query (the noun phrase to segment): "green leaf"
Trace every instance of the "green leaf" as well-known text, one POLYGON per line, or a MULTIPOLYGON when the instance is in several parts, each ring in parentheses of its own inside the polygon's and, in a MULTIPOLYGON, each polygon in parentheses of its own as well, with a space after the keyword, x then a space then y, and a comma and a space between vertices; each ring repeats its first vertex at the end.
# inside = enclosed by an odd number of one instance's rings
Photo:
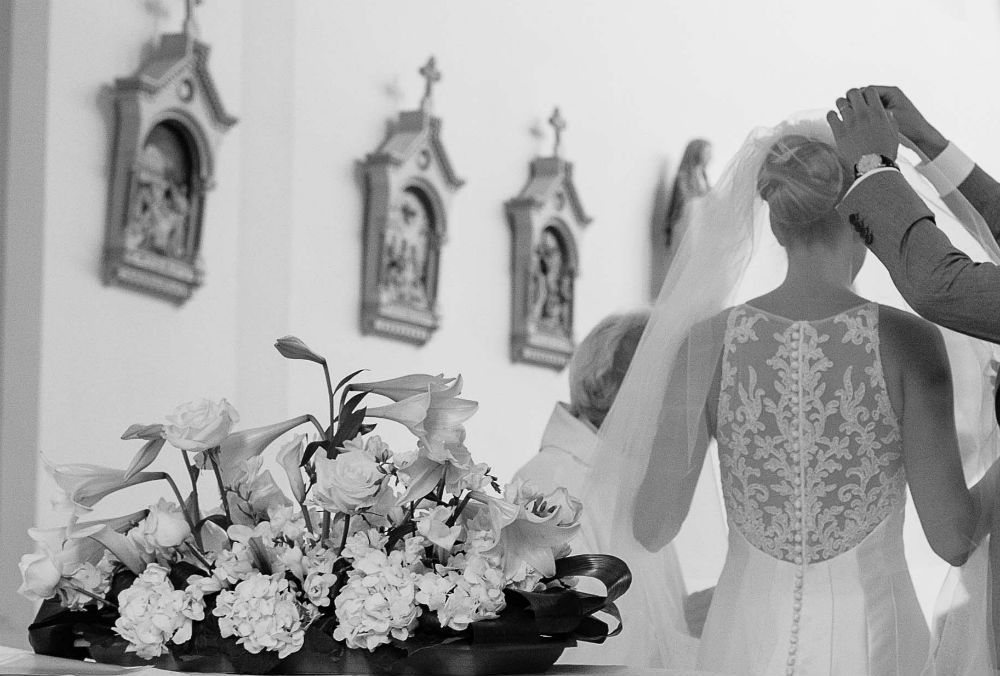
POLYGON ((311 459, 317 450, 321 448, 325 450, 329 450, 329 444, 327 440, 322 440, 320 441, 314 441, 307 444, 303 452, 303 456, 300 465, 304 467, 308 466, 311 459))
POLYGON ((369 370, 362 368, 341 379, 334 389, 334 395, 338 391, 351 380, 358 375, 363 372, 369 370))

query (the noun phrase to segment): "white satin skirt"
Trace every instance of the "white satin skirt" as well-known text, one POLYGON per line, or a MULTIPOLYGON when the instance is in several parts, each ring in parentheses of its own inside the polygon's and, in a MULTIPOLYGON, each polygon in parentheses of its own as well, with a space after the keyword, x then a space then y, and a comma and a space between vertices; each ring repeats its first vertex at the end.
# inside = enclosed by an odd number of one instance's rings
POLYGON ((758 550, 730 523, 729 550, 702 636, 697 665, 702 670, 751 676, 907 676, 920 674, 928 657, 929 633, 905 562, 902 537, 903 509, 889 516, 854 549, 825 561, 802 565, 780 560, 758 550))

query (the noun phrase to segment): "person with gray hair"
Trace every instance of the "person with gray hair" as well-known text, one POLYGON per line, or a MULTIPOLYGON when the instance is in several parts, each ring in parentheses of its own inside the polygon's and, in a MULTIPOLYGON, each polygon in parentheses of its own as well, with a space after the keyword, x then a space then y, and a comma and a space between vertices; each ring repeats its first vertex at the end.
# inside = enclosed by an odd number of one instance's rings
MULTIPOLYGON (((600 426, 611 407, 648 320, 648 310, 610 315, 597 324, 578 346, 569 364, 570 401, 568 405, 562 402, 556 404, 542 437, 539 453, 515 474, 514 478, 530 482, 546 493, 562 486, 577 498, 581 495, 600 426)), ((581 548, 593 553, 593 543, 586 541, 587 526, 581 527, 582 541, 575 542, 574 550, 581 548)))
MULTIPOLYGON (((529 482, 545 493, 563 486, 573 496, 582 498, 598 442, 598 432, 615 400, 649 319, 647 309, 607 316, 593 328, 577 347, 569 364, 570 403, 557 402, 542 436, 539 452, 515 474, 514 479, 529 482)), ((574 554, 599 553, 593 520, 603 515, 587 509, 585 503, 579 534, 569 543, 574 554)), ((620 662, 615 654, 596 644, 581 644, 566 654, 563 661, 592 664, 616 664, 620 662)), ((663 584, 676 589, 676 593, 686 597, 681 567, 670 545, 662 553, 664 564, 661 580, 663 584)), ((600 584, 590 585, 591 580, 581 577, 580 586, 582 591, 601 594, 605 591, 600 584)))

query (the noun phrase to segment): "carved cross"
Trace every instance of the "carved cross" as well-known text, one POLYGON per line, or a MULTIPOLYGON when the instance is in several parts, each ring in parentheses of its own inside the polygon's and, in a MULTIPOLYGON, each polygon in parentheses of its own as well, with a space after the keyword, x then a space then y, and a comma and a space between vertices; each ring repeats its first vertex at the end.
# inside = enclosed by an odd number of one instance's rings
POLYGON ((421 110, 429 111, 432 97, 432 91, 434 84, 441 80, 441 72, 437 69, 435 57, 431 56, 427 63, 419 70, 420 75, 425 79, 425 91, 421 103, 421 110))
POLYGON ((566 128, 566 121, 562 116, 558 107, 557 106, 548 121, 553 128, 555 133, 553 156, 558 158, 561 142, 562 131, 566 128))
POLYGON ((183 26, 183 30, 184 34, 190 37, 198 37, 198 30, 195 18, 195 8, 202 3, 203 0, 185 0, 185 16, 183 26))

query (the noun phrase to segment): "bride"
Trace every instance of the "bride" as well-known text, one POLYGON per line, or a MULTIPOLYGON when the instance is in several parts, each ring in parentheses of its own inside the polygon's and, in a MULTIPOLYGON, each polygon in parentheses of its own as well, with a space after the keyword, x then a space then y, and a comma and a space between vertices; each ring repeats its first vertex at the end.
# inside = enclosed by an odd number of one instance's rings
POLYGON ((948 355, 939 329, 914 315, 864 299, 850 289, 866 253, 863 238, 833 210, 851 182, 832 147, 826 123, 797 122, 752 135, 710 195, 698 204, 629 374, 602 430, 598 458, 587 497, 592 510, 614 515, 600 535, 601 545, 631 563, 638 587, 623 598, 624 645, 630 660, 672 667, 693 665, 710 673, 834 675, 920 674, 928 661, 930 638, 903 555, 903 515, 908 487, 930 546, 946 562, 961 567, 983 538, 997 487, 997 465, 971 489, 967 488, 956 431, 948 355), (711 438, 718 442, 718 462, 728 527, 728 549, 699 646, 687 636, 669 591, 656 584, 655 552, 675 538, 687 516, 711 438), (785 281, 771 292, 726 309, 761 231, 768 224, 788 256, 785 281))

